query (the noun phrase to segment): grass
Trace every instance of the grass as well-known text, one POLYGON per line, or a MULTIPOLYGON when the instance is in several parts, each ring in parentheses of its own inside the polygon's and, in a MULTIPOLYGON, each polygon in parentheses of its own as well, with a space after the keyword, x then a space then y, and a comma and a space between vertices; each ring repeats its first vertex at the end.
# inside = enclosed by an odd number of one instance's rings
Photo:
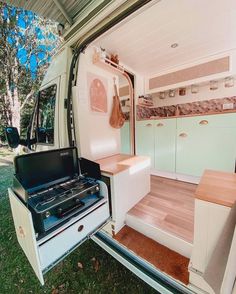
POLYGON ((0 158, 4 158, 7 157, 12 156, 13 152, 10 150, 8 149, 10 148, 4 147, 0 147, 0 158))
POLYGON ((13 169, 12 165, 0 166, 0 273, 0 294, 23 293, 49 293, 53 294, 68 293, 120 293, 156 293, 154 290, 134 275, 92 241, 87 241, 45 275, 45 286, 41 286, 17 241, 10 209, 10 205, 7 195, 7 189, 11 184, 13 169), (84 268, 77 266, 80 262, 84 268), (94 267, 94 257, 97 262, 94 267))

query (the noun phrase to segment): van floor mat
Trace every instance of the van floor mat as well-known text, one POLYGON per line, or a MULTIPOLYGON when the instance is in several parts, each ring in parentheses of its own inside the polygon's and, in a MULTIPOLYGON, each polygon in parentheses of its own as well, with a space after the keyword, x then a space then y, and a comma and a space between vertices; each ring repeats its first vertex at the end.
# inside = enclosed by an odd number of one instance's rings
POLYGON ((114 238, 116 240, 135 253, 139 256, 147 261, 157 268, 162 271, 183 283, 187 286, 189 283, 189 274, 188 269, 189 259, 170 249, 162 245, 127 226, 124 226, 114 238))

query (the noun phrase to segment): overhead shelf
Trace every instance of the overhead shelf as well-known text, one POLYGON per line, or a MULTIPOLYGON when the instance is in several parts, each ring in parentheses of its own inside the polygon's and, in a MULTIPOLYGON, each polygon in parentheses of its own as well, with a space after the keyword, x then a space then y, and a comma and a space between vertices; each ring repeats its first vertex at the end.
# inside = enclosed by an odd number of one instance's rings
POLYGON ((235 77, 236 71, 236 49, 232 52, 226 52, 210 58, 206 58, 198 62, 197 61, 193 63, 182 66, 176 67, 171 70, 154 75, 148 76, 145 82, 145 93, 150 94, 156 94, 162 92, 169 91, 170 89, 174 89, 191 87, 192 84, 196 84, 200 86, 203 86, 214 80, 221 81, 227 77, 235 77))
POLYGON ((119 73, 123 74, 125 72, 125 68, 122 66, 114 62, 107 58, 102 56, 101 52, 98 52, 96 50, 93 56, 93 64, 99 65, 101 67, 111 72, 119 73))

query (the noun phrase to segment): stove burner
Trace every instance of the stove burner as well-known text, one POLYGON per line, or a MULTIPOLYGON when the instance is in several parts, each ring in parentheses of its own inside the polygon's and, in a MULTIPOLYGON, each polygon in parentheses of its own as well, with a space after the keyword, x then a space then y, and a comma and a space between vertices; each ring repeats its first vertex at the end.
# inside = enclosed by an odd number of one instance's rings
MULTIPOLYGON (((81 200, 89 194, 91 194, 93 187, 98 185, 97 183, 88 179, 75 179, 56 185, 52 187, 47 190, 41 191, 31 198, 30 203, 38 212, 42 212, 53 207, 60 205, 68 201, 74 201, 73 199, 76 197, 81 200)), ((98 193, 98 190, 94 189, 94 193, 98 193)))
POLYGON ((75 179, 59 184, 50 187, 31 196, 28 201, 28 204, 33 216, 34 221, 34 225, 37 227, 38 233, 45 233, 49 231, 73 216, 81 213, 93 205, 101 199, 99 189, 99 185, 96 181, 89 178, 83 179, 75 179))

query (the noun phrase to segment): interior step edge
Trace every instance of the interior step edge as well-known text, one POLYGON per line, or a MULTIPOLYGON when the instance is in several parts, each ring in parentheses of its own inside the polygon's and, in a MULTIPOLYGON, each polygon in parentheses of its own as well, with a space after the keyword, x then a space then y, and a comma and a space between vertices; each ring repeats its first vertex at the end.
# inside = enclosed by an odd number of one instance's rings
POLYGON ((152 239, 157 242, 174 251, 188 258, 192 257, 191 256, 193 244, 190 243, 178 237, 160 229, 161 228, 155 227, 153 226, 132 215, 127 214, 126 217, 126 224, 130 227, 142 234, 152 239))

